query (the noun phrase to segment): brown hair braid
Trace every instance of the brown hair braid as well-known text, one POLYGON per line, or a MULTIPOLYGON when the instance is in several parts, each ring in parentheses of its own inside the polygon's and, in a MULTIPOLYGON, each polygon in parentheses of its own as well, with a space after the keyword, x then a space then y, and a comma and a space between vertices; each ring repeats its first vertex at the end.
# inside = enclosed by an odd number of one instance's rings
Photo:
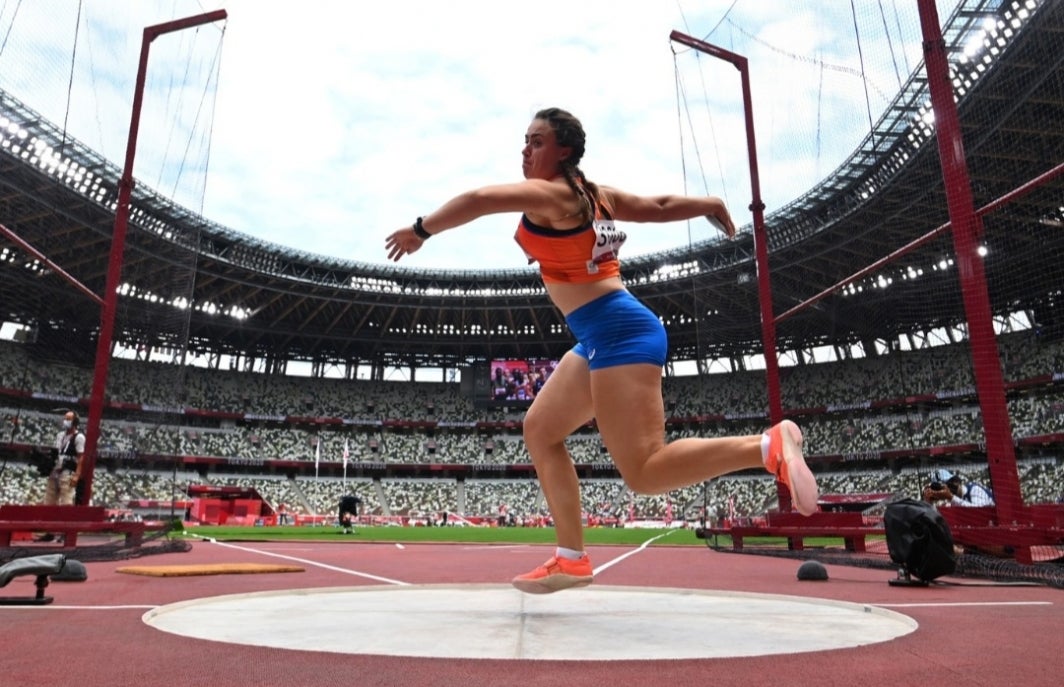
POLYGON ((573 114, 559 108, 546 108, 536 113, 535 118, 547 122, 555 134, 557 143, 561 146, 570 148, 571 154, 560 163, 562 174, 570 187, 583 203, 583 218, 587 221, 593 220, 596 214, 595 210, 598 203, 599 191, 597 185, 588 180, 578 165, 584 154, 586 137, 581 123, 573 114))

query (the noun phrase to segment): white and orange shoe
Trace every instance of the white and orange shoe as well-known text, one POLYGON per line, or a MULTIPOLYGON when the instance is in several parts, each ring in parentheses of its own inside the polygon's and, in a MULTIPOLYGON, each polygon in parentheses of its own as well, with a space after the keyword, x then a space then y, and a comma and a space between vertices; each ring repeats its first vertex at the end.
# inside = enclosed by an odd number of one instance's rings
POLYGON ((805 462, 802 450, 803 437, 800 428, 791 420, 785 420, 768 430, 769 443, 765 466, 768 471, 789 487, 793 504, 802 515, 809 515, 817 511, 819 492, 815 477, 805 462))
POLYGON ((593 580, 593 570, 586 552, 580 559, 574 560, 567 559, 556 555, 531 571, 513 578, 512 585, 520 591, 531 594, 546 594, 556 592, 565 589, 590 585, 593 580))

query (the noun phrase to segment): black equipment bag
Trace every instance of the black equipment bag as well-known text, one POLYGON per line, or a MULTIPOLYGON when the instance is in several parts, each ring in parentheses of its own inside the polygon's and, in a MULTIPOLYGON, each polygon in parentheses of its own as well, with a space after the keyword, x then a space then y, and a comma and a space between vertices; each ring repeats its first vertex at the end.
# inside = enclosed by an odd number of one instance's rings
POLYGON ((953 539, 947 522, 933 505, 921 500, 906 498, 890 503, 885 510, 884 523, 889 554, 893 562, 903 567, 910 574, 923 581, 930 581, 940 576, 953 573, 956 568, 956 558, 953 539))
POLYGON ((40 477, 49 477, 58 457, 58 449, 52 448, 50 452, 43 451, 36 447, 31 450, 30 458, 30 462, 36 469, 40 477))

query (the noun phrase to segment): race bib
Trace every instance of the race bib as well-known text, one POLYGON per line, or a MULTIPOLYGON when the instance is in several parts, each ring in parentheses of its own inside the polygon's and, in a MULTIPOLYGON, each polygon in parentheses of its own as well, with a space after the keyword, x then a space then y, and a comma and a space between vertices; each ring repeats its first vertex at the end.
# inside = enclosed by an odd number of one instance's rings
POLYGON ((618 259, 619 251, 627 237, 625 232, 617 230, 612 219, 598 219, 593 222, 593 228, 595 236, 591 257, 587 264, 589 274, 594 274, 598 272, 598 265, 604 262, 618 259))

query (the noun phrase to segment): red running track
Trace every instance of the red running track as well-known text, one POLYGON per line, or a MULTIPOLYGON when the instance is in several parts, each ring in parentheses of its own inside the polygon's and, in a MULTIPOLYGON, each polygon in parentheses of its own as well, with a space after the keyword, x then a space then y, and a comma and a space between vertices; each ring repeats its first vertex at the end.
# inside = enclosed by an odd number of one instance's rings
MULTIPOLYGON (((127 561, 87 563, 87 582, 54 582, 47 588, 55 603, 40 607, 0 607, 0 625, 4 634, 0 663, 0 686, 27 687, 75 684, 81 687, 205 687, 239 685, 290 687, 403 686, 537 686, 715 685, 792 685, 894 687, 901 685, 1059 686, 1062 682, 1060 657, 1064 654, 1064 596, 1060 590, 1037 586, 995 586, 973 581, 922 588, 891 587, 887 571, 828 565, 829 582, 805 582, 795 579, 799 561, 686 547, 652 546, 625 557, 597 575, 596 584, 753 592, 823 598, 879 606, 908 615, 920 624, 916 632, 888 642, 850 649, 748 658, 642 661, 459 660, 342 654, 263 648, 187 638, 155 630, 141 620, 146 611, 161 605, 210 596, 284 589, 380 585, 380 580, 352 575, 349 571, 410 583, 501 583, 550 556, 546 547, 518 546, 356 543, 349 540, 336 543, 247 543, 234 546, 197 541, 189 552, 148 556, 127 561), (160 578, 116 573, 116 568, 132 565, 184 565, 200 563, 291 563, 297 559, 305 572, 160 578)), ((33 596, 33 578, 18 577, 2 590, 6 596, 33 596)), ((598 565, 633 552, 630 548, 598 547, 590 551, 598 565)), ((373 627, 337 626, 336 633, 373 632, 373 627)), ((565 592, 575 606, 581 603, 580 589, 565 592)))

